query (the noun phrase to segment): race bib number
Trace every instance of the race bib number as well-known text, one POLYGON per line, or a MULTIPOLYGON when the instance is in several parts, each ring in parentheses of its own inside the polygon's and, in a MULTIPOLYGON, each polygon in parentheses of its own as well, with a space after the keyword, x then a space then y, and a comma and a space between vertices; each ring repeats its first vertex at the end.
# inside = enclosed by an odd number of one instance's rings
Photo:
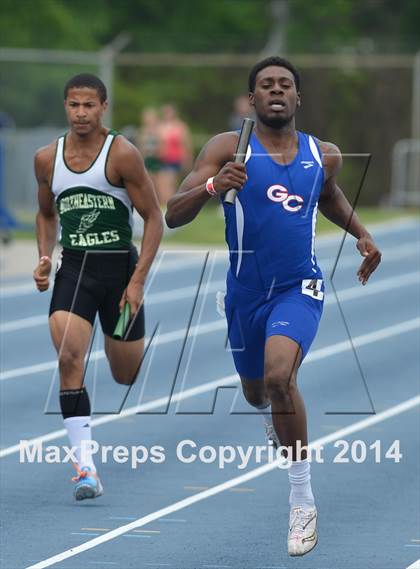
POLYGON ((303 279, 302 282, 302 293, 311 297, 317 300, 323 300, 324 296, 324 292, 322 290, 323 279, 303 279))

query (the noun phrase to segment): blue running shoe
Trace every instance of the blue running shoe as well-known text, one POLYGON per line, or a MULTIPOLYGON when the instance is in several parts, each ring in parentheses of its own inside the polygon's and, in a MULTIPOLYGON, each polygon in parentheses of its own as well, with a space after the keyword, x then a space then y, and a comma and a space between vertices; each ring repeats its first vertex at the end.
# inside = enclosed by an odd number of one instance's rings
POLYGON ((89 467, 85 466, 80 470, 78 470, 78 475, 72 479, 76 484, 74 491, 74 496, 77 501, 96 498, 103 494, 103 487, 99 479, 95 473, 89 467))

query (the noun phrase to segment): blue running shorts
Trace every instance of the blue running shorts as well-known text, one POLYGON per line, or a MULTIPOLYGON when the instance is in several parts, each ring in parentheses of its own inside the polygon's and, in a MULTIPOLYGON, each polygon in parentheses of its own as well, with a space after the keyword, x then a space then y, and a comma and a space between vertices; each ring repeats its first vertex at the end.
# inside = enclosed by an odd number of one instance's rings
POLYGON ((306 279, 291 287, 281 290, 273 290, 269 293, 251 290, 243 286, 229 271, 227 279, 227 292, 225 298, 225 308, 228 327, 228 337, 236 369, 239 375, 248 379, 261 379, 264 375, 264 355, 265 343, 270 336, 279 335, 289 337, 299 345, 302 351, 302 362, 308 352, 317 332, 323 309, 324 288, 323 279, 306 279))

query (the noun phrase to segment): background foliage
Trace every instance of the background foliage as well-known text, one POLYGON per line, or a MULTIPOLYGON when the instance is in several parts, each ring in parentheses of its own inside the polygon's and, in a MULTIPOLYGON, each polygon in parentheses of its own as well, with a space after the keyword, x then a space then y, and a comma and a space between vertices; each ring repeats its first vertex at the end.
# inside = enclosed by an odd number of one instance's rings
MULTIPOLYGON (((123 31, 130 33, 130 42, 125 51, 144 53, 208 53, 255 54, 256 59, 275 34, 270 0, 176 0, 57 0, 3 0, 0 4, 0 44, 4 47, 40 48, 97 51, 123 31)), ((363 199, 366 204, 377 203, 389 187, 391 151, 396 141, 410 136, 411 88, 412 72, 411 67, 386 69, 348 69, 326 68, 301 69, 303 105, 298 117, 298 128, 315 133, 319 138, 336 142, 344 153, 373 153, 373 158, 363 199)), ((420 48, 420 1, 412 0, 397 3, 390 0, 289 0, 288 13, 281 30, 287 54, 293 60, 293 54, 330 54, 413 53, 420 48)), ((226 129, 234 97, 246 91, 248 68, 239 66, 221 67, 144 66, 130 67, 119 65, 116 70, 114 89, 114 126, 121 129, 129 125, 137 126, 139 113, 144 107, 174 101, 193 130, 197 148, 209 135, 226 129)), ((62 104, 62 87, 68 77, 80 71, 98 72, 95 66, 0 62, 1 87, 0 94, 0 110, 9 113, 18 127, 65 126, 62 104)), ((341 179, 356 192, 364 162, 354 158, 341 179)))

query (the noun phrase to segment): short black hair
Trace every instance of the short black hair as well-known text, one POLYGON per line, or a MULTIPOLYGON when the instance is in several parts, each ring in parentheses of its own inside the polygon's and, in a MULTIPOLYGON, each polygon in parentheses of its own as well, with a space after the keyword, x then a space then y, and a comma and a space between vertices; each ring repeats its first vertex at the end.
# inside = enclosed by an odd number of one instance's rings
POLYGON ((254 65, 250 72, 248 82, 249 92, 254 92, 256 83, 256 77, 259 72, 263 69, 270 66, 276 66, 283 67, 287 69, 293 74, 294 80, 296 87, 296 89, 299 93, 300 87, 300 77, 298 72, 294 66, 287 60, 283 58, 276 56, 270 56, 260 61, 254 65))
POLYGON ((75 76, 68 80, 64 88, 64 99, 66 99, 68 95, 68 91, 73 88, 84 87, 92 88, 96 90, 102 104, 107 100, 107 91, 105 86, 103 82, 96 76, 92 74, 87 73, 83 73, 75 76))

